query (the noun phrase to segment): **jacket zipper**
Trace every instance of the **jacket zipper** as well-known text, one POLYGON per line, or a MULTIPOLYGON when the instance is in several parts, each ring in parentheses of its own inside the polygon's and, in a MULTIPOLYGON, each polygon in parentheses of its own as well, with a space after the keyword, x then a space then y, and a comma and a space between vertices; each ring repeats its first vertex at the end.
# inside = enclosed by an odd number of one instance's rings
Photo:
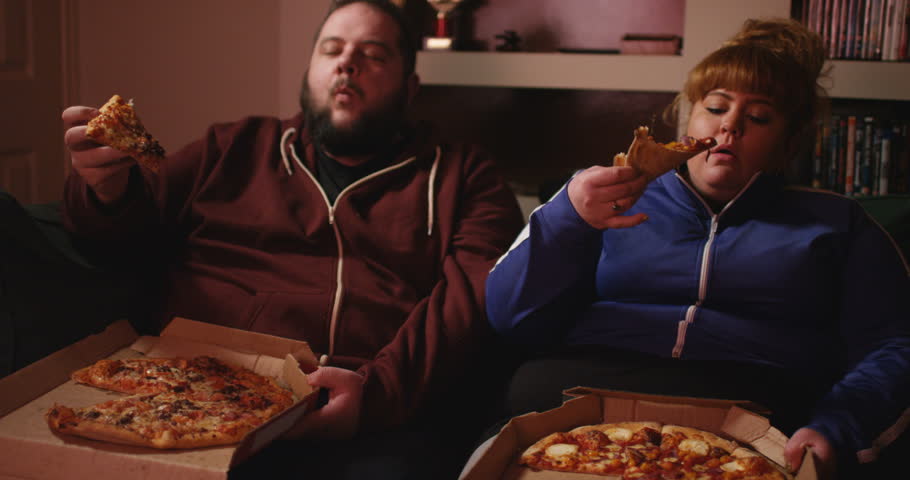
MULTIPOLYGON (((304 170, 316 186, 323 198, 327 207, 329 224, 332 225, 336 240, 336 246, 338 253, 338 260, 336 270, 336 283, 329 329, 329 348, 327 354, 329 358, 334 356, 337 322, 344 291, 342 277, 344 258, 344 254, 340 231, 334 217, 335 209, 342 196, 350 190, 363 183, 384 174, 403 167, 415 161, 417 156, 411 157, 399 163, 374 172, 350 184, 339 193, 335 200, 334 204, 330 202, 327 195, 322 187, 310 170, 300 162, 295 152, 294 156, 298 161, 299 166, 304 170)), ((325 355, 318 362, 323 365, 328 364, 328 359, 325 355)))
POLYGON ((677 339, 671 354, 673 358, 681 358, 688 326, 694 322, 695 315, 703 303, 706 296, 708 283, 711 248, 717 233, 720 216, 735 203, 738 199, 760 176, 762 172, 756 172, 749 181, 716 215, 696 190, 678 172, 675 176, 687 187, 704 206, 708 212, 712 213, 709 236, 703 249, 703 257, 700 269, 698 297, 695 304, 688 307, 684 320, 678 322, 677 339))
POLYGON ((704 300, 706 293, 708 277, 708 269, 710 264, 711 248, 715 238, 718 226, 718 219, 719 215, 712 215, 709 237, 703 248, 703 257, 700 270, 698 298, 695 304, 688 307, 684 321, 679 321, 676 343, 672 351, 672 355, 675 359, 680 357, 684 346, 687 328, 694 320, 695 313, 701 306, 704 300))

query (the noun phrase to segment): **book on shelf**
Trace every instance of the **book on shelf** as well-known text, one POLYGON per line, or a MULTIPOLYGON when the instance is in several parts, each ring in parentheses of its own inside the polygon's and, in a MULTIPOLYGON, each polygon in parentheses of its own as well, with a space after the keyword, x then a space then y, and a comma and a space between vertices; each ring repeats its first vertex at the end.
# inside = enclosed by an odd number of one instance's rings
POLYGON ((909 120, 899 121, 884 120, 872 115, 860 116, 852 115, 834 115, 827 120, 818 122, 814 149, 811 153, 812 169, 811 185, 816 188, 826 189, 850 196, 874 196, 910 193, 910 149, 907 134, 909 120))
POLYGON ((872 149, 874 142, 874 117, 864 117, 864 137, 862 161, 860 172, 860 188, 859 193, 863 195, 870 195, 872 192, 872 164, 873 158, 872 149))
POLYGON ((891 143, 892 133, 891 129, 884 129, 882 132, 880 154, 880 168, 878 180, 878 195, 889 195, 889 180, 891 176, 891 143))
POLYGON ((844 193, 852 196, 854 187, 854 167, 856 152, 855 146, 856 144, 856 116, 850 115, 847 119, 846 146, 845 158, 844 179, 843 185, 844 187, 844 193))
POLYGON ((865 130, 861 125, 857 125, 856 132, 855 146, 854 167, 853 183, 852 194, 859 194, 862 188, 861 181, 861 172, 863 160, 863 154, 865 138, 865 130))

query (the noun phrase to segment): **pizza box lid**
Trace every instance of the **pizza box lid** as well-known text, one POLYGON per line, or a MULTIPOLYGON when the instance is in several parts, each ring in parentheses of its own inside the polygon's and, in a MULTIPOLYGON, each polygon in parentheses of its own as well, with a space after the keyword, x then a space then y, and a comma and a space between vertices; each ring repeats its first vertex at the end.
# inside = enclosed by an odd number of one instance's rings
POLYGON ((179 318, 174 318, 158 337, 139 336, 127 321, 115 322, 103 331, 68 346, 0 380, 0 455, 0 478, 45 478, 88 479, 119 478, 138 475, 142 478, 226 478, 229 470, 274 440, 300 420, 316 400, 316 393, 306 381, 306 372, 312 372, 318 365, 314 354, 304 342, 179 318), (239 444, 190 450, 162 450, 113 444, 70 436, 59 436, 52 433, 44 420, 44 413, 55 403, 77 406, 94 404, 122 395, 77 384, 69 379, 71 373, 102 358, 131 358, 141 356, 210 355, 283 380, 295 393, 297 400, 294 405, 247 435, 239 444))
MULTIPOLYGON (((768 412, 757 404, 744 401, 644 394, 622 391, 576 387, 563 392, 566 400, 560 407, 542 412, 534 412, 512 418, 499 432, 476 450, 464 468, 460 480, 499 480, 606 479, 619 477, 531 470, 518 465, 517 458, 525 449, 544 436, 557 431, 567 431, 582 425, 628 421, 656 421, 666 424, 674 424, 703 429, 747 444, 779 465, 783 464, 783 448, 788 438, 771 425, 767 418, 761 414, 768 412)), ((794 480, 818 480, 811 452, 807 452, 794 480)))

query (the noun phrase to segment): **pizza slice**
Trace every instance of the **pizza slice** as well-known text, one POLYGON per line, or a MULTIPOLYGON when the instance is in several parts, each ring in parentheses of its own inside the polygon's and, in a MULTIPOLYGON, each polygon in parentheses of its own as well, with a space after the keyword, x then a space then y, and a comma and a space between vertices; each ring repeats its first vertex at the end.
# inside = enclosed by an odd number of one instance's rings
POLYGON ((633 141, 627 153, 619 153, 614 156, 613 166, 632 166, 649 178, 653 179, 675 168, 697 154, 713 147, 716 143, 712 137, 698 140, 686 136, 682 141, 675 141, 664 144, 657 143, 649 133, 648 127, 640 126, 635 130, 633 141))
POLYGON ((99 114, 88 123, 86 133, 88 137, 100 143, 129 154, 142 166, 154 172, 158 172, 162 161, 166 153, 164 149, 154 137, 147 131, 136 113, 131 100, 126 103, 120 95, 114 94, 100 109, 99 114))

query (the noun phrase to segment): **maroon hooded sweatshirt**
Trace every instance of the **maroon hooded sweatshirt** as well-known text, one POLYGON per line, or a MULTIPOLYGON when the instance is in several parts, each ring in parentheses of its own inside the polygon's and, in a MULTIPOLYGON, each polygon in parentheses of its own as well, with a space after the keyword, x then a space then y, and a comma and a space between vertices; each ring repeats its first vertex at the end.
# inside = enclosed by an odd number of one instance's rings
POLYGON ((64 222, 75 235, 100 242, 129 242, 140 255, 144 248, 169 248, 160 319, 163 323, 176 316, 306 341, 327 364, 355 369, 364 375, 364 397, 361 428, 372 429, 399 425, 420 410, 430 396, 440 393, 492 335, 484 314, 484 281, 495 260, 502 255, 523 225, 517 202, 488 157, 472 147, 434 143, 426 132, 418 132, 388 166, 359 180, 342 191, 332 205, 316 180, 314 147, 300 115, 288 120, 258 117, 212 126, 204 137, 165 159, 158 175, 145 171, 133 176, 126 198, 113 208, 102 207, 78 174, 70 173, 65 187, 64 222))

